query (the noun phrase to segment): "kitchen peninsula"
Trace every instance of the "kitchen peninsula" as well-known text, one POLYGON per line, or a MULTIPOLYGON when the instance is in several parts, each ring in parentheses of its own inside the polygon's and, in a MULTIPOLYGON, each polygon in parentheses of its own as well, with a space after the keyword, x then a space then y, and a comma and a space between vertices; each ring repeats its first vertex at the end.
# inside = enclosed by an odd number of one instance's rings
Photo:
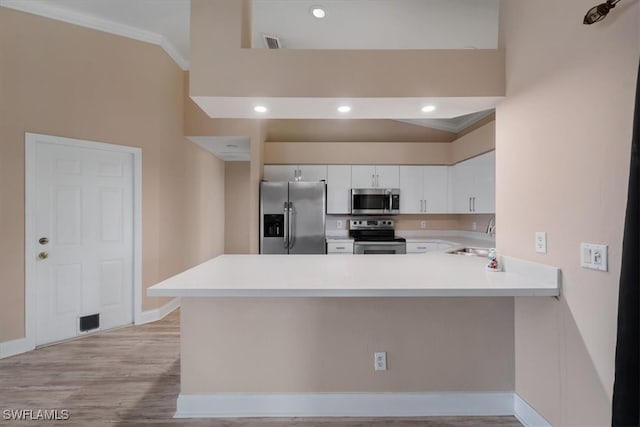
POLYGON ((425 254, 352 256, 302 255, 222 255, 149 288, 148 295, 181 297, 181 391, 177 404, 177 417, 419 415, 456 414, 479 415, 513 414, 514 365, 513 296, 559 296, 559 269, 503 256, 504 272, 485 272, 486 259, 433 251, 425 254), (387 370, 373 371, 373 352, 386 352, 387 370))

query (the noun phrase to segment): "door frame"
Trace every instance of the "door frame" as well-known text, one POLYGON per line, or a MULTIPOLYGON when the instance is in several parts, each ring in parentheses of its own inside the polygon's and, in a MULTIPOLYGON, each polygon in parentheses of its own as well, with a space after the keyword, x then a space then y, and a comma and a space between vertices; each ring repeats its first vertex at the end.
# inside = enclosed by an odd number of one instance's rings
POLYGON ((142 149, 140 148, 41 134, 25 132, 25 280, 25 337, 31 348, 35 348, 37 328, 36 285, 36 239, 35 215, 36 187, 36 148, 38 144, 44 143, 62 146, 93 149, 132 154, 133 158, 133 300, 133 318, 134 324, 139 324, 142 320, 142 149))

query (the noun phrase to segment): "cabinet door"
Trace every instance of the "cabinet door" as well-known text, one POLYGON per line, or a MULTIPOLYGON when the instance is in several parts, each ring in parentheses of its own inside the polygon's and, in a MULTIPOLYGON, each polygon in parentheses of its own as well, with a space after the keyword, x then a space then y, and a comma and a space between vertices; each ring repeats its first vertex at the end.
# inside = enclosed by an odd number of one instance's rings
POLYGON ((376 166, 375 168, 376 180, 377 188, 400 188, 400 167, 397 165, 386 165, 384 166, 376 166))
POLYGON ((471 200, 473 188, 474 173, 472 165, 468 159, 453 166, 453 195, 452 193, 453 209, 453 213, 471 213, 471 200))
POLYGON ((400 213, 405 214, 422 213, 424 204, 423 201, 423 166, 400 166, 400 213))
POLYGON ((264 180, 271 181, 295 181, 297 165, 264 165, 264 180))
POLYGON ((327 168, 327 214, 349 214, 351 211, 350 201, 351 202, 351 165, 329 165, 327 168))
POLYGON ((299 165, 298 168, 300 179, 302 181, 318 181, 327 180, 327 165, 299 165))
POLYGON ((474 162, 474 173, 476 177, 474 181, 473 196, 475 199, 472 204, 474 208, 474 213, 495 213, 495 150, 472 159, 474 162))
POLYGON ((352 165, 352 188, 375 188, 374 180, 375 170, 375 166, 369 165, 352 165))
POLYGON ((426 166, 422 167, 423 187, 424 212, 429 213, 448 213, 448 170, 447 166, 426 166))

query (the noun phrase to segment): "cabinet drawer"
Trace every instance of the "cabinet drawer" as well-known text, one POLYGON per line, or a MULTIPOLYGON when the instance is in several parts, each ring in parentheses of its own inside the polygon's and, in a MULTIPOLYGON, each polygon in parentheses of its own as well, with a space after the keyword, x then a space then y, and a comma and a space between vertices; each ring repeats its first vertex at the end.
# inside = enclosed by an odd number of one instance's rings
POLYGON ((422 253, 426 252, 439 250, 438 243, 432 242, 407 242, 407 253, 422 253))
POLYGON ((349 242, 350 243, 341 243, 331 242, 327 244, 327 254, 353 254, 353 243, 349 242))

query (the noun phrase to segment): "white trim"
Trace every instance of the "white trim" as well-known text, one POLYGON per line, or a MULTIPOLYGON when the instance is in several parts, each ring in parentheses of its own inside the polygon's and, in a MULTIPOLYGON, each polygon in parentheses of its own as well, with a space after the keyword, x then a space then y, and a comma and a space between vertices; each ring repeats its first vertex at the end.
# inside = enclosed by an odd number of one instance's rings
POLYGON ((1 359, 30 351, 35 349, 34 341, 26 338, 21 338, 14 340, 0 343, 0 359, 1 359))
POLYGON ((552 424, 550 423, 532 407, 516 393, 514 393, 514 416, 526 427, 552 427, 552 424))
POLYGON ((121 36, 157 45, 161 47, 176 63, 182 70, 188 70, 190 65, 188 60, 184 58, 172 44, 163 35, 113 21, 82 13, 61 7, 57 7, 50 4, 20 0, 0 0, 0 6, 76 25, 121 36))
POLYGON ((136 318, 135 324, 138 325, 157 321, 162 319, 180 306, 180 298, 174 298, 162 307, 155 309, 142 312, 140 316, 136 318))
POLYGON ((513 392, 452 392, 448 393, 287 393, 268 394, 242 393, 197 395, 179 394, 177 401, 177 411, 174 418, 225 418, 248 417, 327 417, 338 416, 345 417, 430 416, 490 416, 513 415, 513 392))
POLYGON ((142 166, 142 150, 139 148, 47 135, 26 132, 25 137, 25 339, 27 343, 22 348, 29 350, 35 348, 36 328, 36 287, 34 282, 36 266, 35 231, 34 217, 29 207, 35 205, 36 191, 35 187, 36 157, 36 143, 46 143, 75 147, 128 153, 133 156, 133 191, 134 199, 133 208, 134 212, 133 227, 133 305, 134 323, 138 324, 141 316, 142 296, 142 166))

